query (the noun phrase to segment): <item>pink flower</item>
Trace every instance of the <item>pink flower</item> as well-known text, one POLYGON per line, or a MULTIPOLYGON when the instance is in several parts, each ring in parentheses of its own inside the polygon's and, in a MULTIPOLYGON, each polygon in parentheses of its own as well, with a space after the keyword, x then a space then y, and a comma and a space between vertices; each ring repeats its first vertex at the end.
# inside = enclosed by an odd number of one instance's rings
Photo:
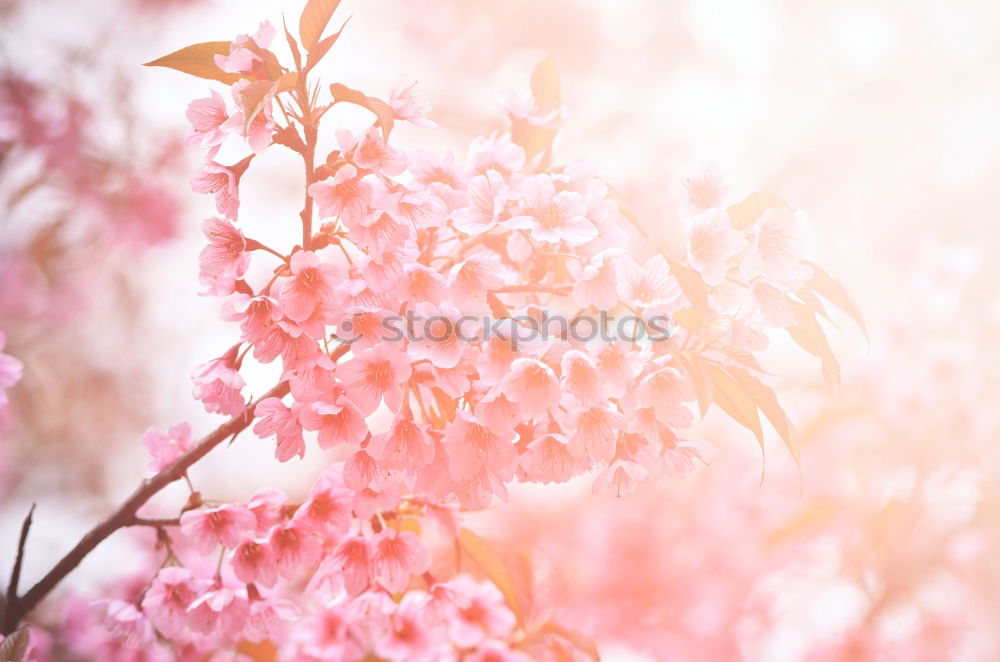
POLYGON ((235 366, 240 345, 236 345, 220 357, 199 366, 192 374, 194 384, 193 397, 202 402, 207 411, 221 413, 232 416, 239 414, 244 410, 246 404, 241 394, 241 390, 246 383, 235 366))
POLYGON ((324 218, 338 216, 349 227, 361 221, 369 212, 374 196, 374 191, 371 185, 358 177, 358 170, 352 164, 345 164, 329 179, 309 185, 308 191, 317 203, 320 216, 324 218))
POLYGON ((366 538, 359 536, 353 536, 342 539, 334 552, 334 561, 341 570, 345 589, 350 596, 354 597, 360 594, 370 586, 374 576, 374 570, 371 547, 366 538))
POLYGON ((252 431, 263 439, 272 435, 277 435, 277 443, 275 451, 275 458, 280 462, 285 462, 298 454, 300 458, 304 456, 305 446, 299 419, 279 398, 271 397, 258 402, 254 412, 259 419, 252 431))
POLYGON ((808 234, 804 215, 786 208, 773 208, 765 211, 757 223, 751 252, 741 263, 741 274, 746 278, 762 276, 772 282, 793 287, 812 276, 811 270, 800 261, 805 255, 808 234))
POLYGON ((617 290, 617 273, 615 264, 616 260, 623 252, 619 249, 607 249, 593 256, 581 268, 575 260, 569 263, 570 271, 574 278, 574 283, 571 294, 574 302, 584 308, 593 306, 600 310, 610 310, 618 304, 617 290))
POLYGON ((509 401, 518 405, 519 413, 526 419, 540 420, 546 417, 549 408, 558 406, 561 394, 558 380, 549 366, 537 360, 528 358, 518 358, 511 364, 509 373, 504 377, 499 386, 499 390, 509 401))
POLYGON ((243 636, 249 641, 253 642, 272 641, 282 641, 287 631, 288 624, 299 618, 301 612, 295 604, 288 600, 282 599, 267 598, 250 601, 250 612, 249 619, 243 632, 243 636))
POLYGON ((600 377, 595 364, 588 355, 579 350, 570 350, 562 356, 561 363, 562 384, 566 392, 572 394, 582 405, 587 406, 591 405, 602 399, 602 387, 600 377))
POLYGON ((578 469, 583 468, 571 452, 568 446, 568 440, 565 435, 552 433, 543 435, 530 442, 521 458, 519 466, 519 474, 523 480, 545 483, 559 483, 566 482, 577 473, 578 469))
POLYGON ((272 587, 277 580, 277 570, 274 552, 263 542, 251 540, 245 540, 234 551, 232 562, 232 567, 237 578, 246 583, 254 583, 266 587, 272 587))
POLYGON ((152 627, 146 617, 133 603, 120 600, 110 600, 98 605, 103 608, 103 623, 113 638, 132 648, 139 648, 150 646, 155 642, 152 627))
POLYGON ((606 462, 613 458, 619 433, 624 423, 624 415, 607 405, 603 405, 571 413, 569 417, 569 435, 568 450, 577 457, 588 459, 591 463, 606 462))
POLYGON ((390 92, 388 103, 396 119, 408 121, 417 126, 428 128, 437 127, 436 123, 426 118, 431 109, 429 102, 416 88, 416 81, 406 86, 398 85, 390 92))
POLYGON ((453 223, 458 230, 470 235, 482 234, 496 226, 509 201, 516 198, 516 193, 509 187, 500 173, 494 170, 489 170, 484 174, 473 177, 468 186, 468 206, 455 211, 452 215, 453 223))
POLYGON ((429 596, 422 592, 409 592, 404 596, 391 616, 388 631, 376 644, 376 653, 382 658, 389 660, 404 660, 416 662, 436 662, 445 658, 444 643, 441 631, 430 627, 425 616, 425 611, 429 596))
POLYGON ((224 99, 213 89, 210 97, 195 100, 190 103, 186 112, 186 116, 192 127, 192 132, 188 138, 189 143, 198 143, 203 147, 213 147, 222 143, 226 134, 222 127, 228 118, 227 108, 224 99))
POLYGON ((340 278, 334 265, 321 262, 318 256, 313 251, 299 251, 292 255, 290 263, 291 276, 278 278, 275 283, 282 309, 287 317, 296 322, 302 322, 308 319, 318 306, 327 306, 331 304, 340 278))
POLYGON ((203 635, 213 635, 226 642, 236 639, 248 623, 249 615, 249 602, 245 596, 223 586, 216 586, 193 601, 188 608, 188 625, 193 631, 203 635))
POLYGON ((726 279, 727 261, 742 251, 747 244, 744 234, 732 229, 728 213, 721 209, 714 209, 703 213, 693 220, 689 238, 687 261, 702 277, 706 284, 712 287, 720 285, 726 279))
POLYGON ((314 485, 309 499, 296 510, 293 521, 311 530, 333 536, 340 536, 346 534, 351 525, 351 505, 353 493, 345 488, 339 478, 335 483, 329 484, 319 481, 314 485))
POLYGON ((408 348, 408 354, 414 361, 427 360, 434 366, 444 369, 451 369, 458 365, 470 340, 475 338, 477 330, 468 319, 463 319, 461 313, 453 306, 446 302, 440 307, 421 302, 415 306, 415 321, 417 325, 412 328, 414 336, 408 348))
POLYGON ((557 193, 551 177, 545 173, 528 177, 523 184, 523 199, 519 215, 513 217, 506 223, 509 227, 530 230, 531 236, 536 241, 554 243, 565 241, 572 245, 585 244, 598 236, 597 228, 586 217, 587 209, 585 200, 579 193, 572 191, 561 191, 557 193))
POLYGON ((390 410, 398 411, 402 403, 403 386, 410 378, 412 370, 408 356, 387 342, 365 350, 338 368, 338 375, 347 387, 348 396, 352 402, 356 403, 362 414, 366 416, 372 413, 383 399, 390 410))
POLYGON ((251 296, 247 294, 237 292, 223 303, 221 314, 223 320, 233 322, 239 322, 242 332, 241 340, 249 344, 256 344, 263 341, 267 338, 269 329, 274 323, 282 318, 279 303, 274 299, 267 296, 251 296))
POLYGON ((291 523, 285 526, 272 529, 268 541, 268 545, 274 552, 278 571, 281 576, 291 579, 300 570, 317 562, 322 554, 322 543, 310 529, 298 523, 291 523))
POLYGON ((648 309, 657 309, 674 303, 681 297, 681 290, 675 278, 671 275, 669 267, 661 254, 648 259, 641 268, 628 256, 618 262, 620 270, 618 286, 620 298, 630 305, 648 309))
POLYGON ((368 429, 362 413, 352 400, 343 395, 337 395, 335 403, 320 401, 314 402, 308 407, 301 409, 300 418, 304 429, 318 431, 318 443, 321 449, 330 449, 341 444, 347 444, 352 447, 360 443, 367 436, 368 429))
POLYGON ((503 286, 503 277, 498 273, 502 268, 494 255, 489 253, 476 253, 453 267, 449 272, 447 282, 448 292, 453 304, 460 309, 475 312, 488 309, 486 297, 489 292, 503 286))
POLYGON ((22 378, 23 372, 23 364, 17 359, 9 355, 1 353, 6 343, 6 335, 0 330, 0 409, 9 403, 9 399, 6 394, 5 389, 12 387, 22 378))
MULTIPOLYGON (((238 109, 223 125, 221 129, 246 137, 248 143, 254 153, 259 154, 271 145, 275 126, 275 122, 272 118, 272 102, 273 92, 269 94, 260 102, 261 104, 249 125, 245 127, 245 114, 249 110, 243 107, 243 91, 251 85, 250 80, 242 79, 232 85, 231 92, 238 109)), ((255 109, 249 109, 250 113, 255 109)))
POLYGON ((477 583, 466 575, 460 575, 446 583, 451 586, 455 612, 449 620, 449 633, 454 644, 463 648, 471 648, 479 645, 488 639, 500 639, 508 635, 513 629, 516 623, 516 617, 505 604, 503 596, 497 587, 489 582, 477 583))
POLYGON ((415 422, 408 413, 397 417, 389 431, 373 437, 367 447, 367 452, 388 469, 413 470, 418 469, 432 462, 435 455, 434 442, 423 426, 415 422))
POLYGON ((431 556, 429 550, 416 535, 408 531, 400 532, 390 528, 382 531, 376 538, 374 545, 375 576, 378 582, 390 593, 397 593, 403 591, 409 583, 411 575, 424 573, 430 566, 431 556))
POLYGON ((242 232, 227 220, 215 217, 204 220, 203 231, 209 243, 204 247, 199 256, 199 280, 206 289, 206 294, 225 296, 233 293, 237 279, 242 278, 250 264, 250 255, 246 250, 246 240, 242 232))
POLYGON ((187 626, 188 618, 187 609, 204 588, 206 583, 193 577, 191 571, 182 567, 166 567, 161 569, 151 583, 142 600, 142 608, 158 631, 170 639, 177 639, 183 634, 187 626))
POLYGON ((181 532, 190 539, 195 548, 203 554, 209 554, 220 544, 229 549, 235 548, 241 541, 244 534, 255 529, 256 519, 252 513, 241 505, 226 505, 214 508, 190 510, 181 515, 180 522, 181 532))
POLYGON ((232 166, 226 166, 210 160, 205 162, 193 176, 190 183, 193 191, 198 193, 215 195, 216 210, 229 220, 235 220, 238 214, 239 202, 239 192, 238 187, 240 178, 246 167, 232 166))
POLYGON ((254 515, 256 519, 255 533, 259 535, 268 532, 271 527, 284 521, 282 510, 288 499, 287 495, 282 491, 272 488, 262 488, 257 490, 247 502, 246 506, 254 515))
POLYGON ((499 135, 491 138, 477 137, 470 143, 468 159, 471 172, 475 175, 484 175, 490 170, 495 170, 506 177, 517 173, 525 166, 525 152, 520 146, 515 144, 505 135, 499 135))
POLYGON ((461 481, 469 478, 484 468, 498 475, 515 462, 516 454, 512 436, 481 424, 475 417, 460 408, 455 419, 446 429, 442 441, 448 460, 448 472, 452 479, 461 481))
POLYGON ((341 129, 337 133, 337 138, 342 152, 346 154, 354 150, 353 161, 360 167, 392 176, 401 174, 406 169, 406 159, 402 152, 386 144, 380 130, 373 125, 365 133, 358 142, 349 131, 341 129))
POLYGON ((530 662, 531 658, 523 652, 512 650, 503 642, 492 640, 488 640, 483 642, 477 649, 470 654, 464 657, 465 662, 530 662))
POLYGON ((670 186, 674 198, 678 201, 681 214, 685 217, 690 217, 711 209, 725 207, 728 190, 721 172, 716 164, 709 163, 694 169, 691 173, 684 176, 670 186))
POLYGON ((623 396, 629 388, 633 386, 633 380, 642 372, 645 358, 641 353, 633 350, 623 340, 615 343, 593 343, 589 348, 590 353, 595 357, 605 397, 619 398, 623 396))
POLYGON ((166 435, 153 428, 149 428, 141 438, 141 442, 146 451, 151 455, 152 459, 149 465, 149 470, 153 472, 160 472, 172 463, 190 448, 191 440, 191 429, 189 423, 181 422, 172 426, 166 435))
POLYGON ((695 398, 694 389, 688 380, 675 369, 671 367, 665 367, 643 378, 636 390, 635 397, 636 404, 641 408, 653 408, 657 421, 668 425, 677 421, 678 416, 682 419, 687 417, 688 413, 683 406, 684 402, 690 401, 695 398))

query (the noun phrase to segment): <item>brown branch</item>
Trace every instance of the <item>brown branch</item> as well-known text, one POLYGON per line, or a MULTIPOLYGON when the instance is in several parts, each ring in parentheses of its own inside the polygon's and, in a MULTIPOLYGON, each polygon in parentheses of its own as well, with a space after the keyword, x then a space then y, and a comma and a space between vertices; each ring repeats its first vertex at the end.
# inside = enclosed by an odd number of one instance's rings
MULTIPOLYGON (((6 607, 2 625, 2 634, 7 635, 14 631, 24 616, 31 612, 91 551, 118 529, 136 524, 136 513, 148 500, 169 484, 182 478, 187 469, 225 440, 249 426, 252 421, 255 408, 261 400, 272 397, 282 397, 289 392, 288 382, 281 382, 251 404, 238 416, 232 418, 201 440, 161 472, 143 481, 136 489, 114 512, 84 535, 80 540, 49 572, 20 598, 14 592, 6 607)), ((22 538, 26 535, 26 530, 22 530, 22 538)))
POLYGON ((6 599, 5 614, 15 605, 18 599, 17 594, 27 537, 32 523, 32 518, 36 505, 34 502, 31 506, 27 515, 23 522, 17 546, 16 557, 8 586, 6 599))

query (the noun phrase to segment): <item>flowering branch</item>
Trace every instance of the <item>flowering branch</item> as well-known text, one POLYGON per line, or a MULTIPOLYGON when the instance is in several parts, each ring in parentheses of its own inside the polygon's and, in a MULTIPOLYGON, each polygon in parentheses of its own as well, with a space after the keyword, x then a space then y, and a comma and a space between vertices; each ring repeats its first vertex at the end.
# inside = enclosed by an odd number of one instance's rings
POLYGON ((20 569, 24 541, 31 518, 30 512, 23 528, 2 625, 2 634, 7 635, 16 629, 25 615, 32 610, 92 551, 104 540, 118 530, 136 523, 136 513, 151 498, 169 484, 181 479, 186 470, 225 440, 246 428, 252 420, 257 404, 267 398, 281 398, 289 392, 288 382, 281 382, 251 404, 241 413, 220 426, 201 440, 161 472, 143 481, 135 491, 108 517, 85 534, 75 546, 40 580, 22 596, 16 596, 16 584, 20 569))

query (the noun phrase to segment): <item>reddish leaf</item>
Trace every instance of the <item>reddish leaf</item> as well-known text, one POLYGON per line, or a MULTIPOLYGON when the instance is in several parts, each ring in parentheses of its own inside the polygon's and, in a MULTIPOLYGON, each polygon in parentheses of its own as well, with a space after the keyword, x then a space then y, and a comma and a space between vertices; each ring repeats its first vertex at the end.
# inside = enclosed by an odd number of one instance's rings
POLYGON ((268 80, 266 81, 259 81, 252 83, 240 92, 240 100, 244 115, 243 135, 246 136, 252 122, 270 100, 278 86, 278 82, 268 80))
POLYGON ((340 0, 308 0, 300 17, 299 30, 300 40, 306 51, 311 51, 320 38, 334 12, 340 4, 340 0))
POLYGON ((383 134, 383 138, 387 141, 394 122, 392 110, 387 103, 374 97, 370 97, 359 91, 339 83, 335 83, 330 85, 330 90, 335 102, 347 102, 366 108, 375 114, 383 134))
POLYGON ((241 75, 222 71, 215 63, 214 55, 229 55, 231 42, 225 41, 216 41, 196 44, 183 48, 147 63, 143 66, 160 66, 174 69, 200 78, 214 80, 230 85, 239 80, 241 75))
POLYGON ((350 19, 349 17, 336 33, 318 42, 308 53, 306 65, 304 71, 308 71, 317 65, 339 38, 350 19))
POLYGON ((851 319, 857 323, 864 333, 867 341, 868 336, 864 317, 854 301, 842 284, 817 265, 809 261, 802 262, 813 269, 813 275, 808 284, 814 291, 851 317, 851 319))
POLYGON ((753 399, 760 410, 771 423, 785 444, 798 466, 800 465, 800 451, 796 432, 787 414, 781 406, 773 389, 769 387, 747 371, 737 367, 730 367, 729 372, 744 388, 753 399))
POLYGON ((793 309, 797 324, 786 328, 793 340, 809 353, 821 359, 824 378, 831 388, 836 388, 840 381, 840 369, 839 364, 831 349, 825 334, 817 319, 816 314, 803 304, 793 301, 789 303, 793 309))
POLYGON ((511 573, 503 561, 491 545, 485 540, 467 528, 462 528, 459 534, 458 543, 463 551, 474 561, 490 581, 494 583, 503 595, 509 607, 515 615, 519 623, 523 623, 523 617, 517 595, 516 586, 511 573))
POLYGON ((282 15, 283 27, 287 42, 291 51, 296 68, 297 69, 301 69, 302 65, 300 52, 297 44, 295 40, 288 30, 286 21, 282 15))
POLYGON ((718 365, 712 364, 706 364, 707 372, 715 385, 714 400, 731 418, 753 432, 759 443, 763 452, 763 436, 756 403, 754 399, 740 383, 730 374, 718 365))
POLYGON ((703 359, 697 353, 678 353, 679 357, 686 369, 695 387, 700 413, 702 417, 706 416, 714 397, 714 384, 707 373, 703 359))
POLYGON ((532 94, 539 109, 543 111, 550 111, 559 108, 561 104, 560 79, 554 58, 550 54, 540 62, 533 71, 530 82, 532 94))
POLYGON ((733 227, 739 230, 744 230, 752 225, 767 209, 787 207, 786 203, 778 197, 766 193, 754 192, 740 202, 728 208, 733 227))
POLYGON ((677 280, 684 295, 694 307, 704 309, 708 307, 708 290, 701 278, 691 269, 679 261, 672 258, 663 253, 672 274, 677 280))
POLYGON ((597 647, 592 640, 576 630, 564 627, 555 623, 550 622, 541 627, 541 631, 548 634, 552 634, 561 637, 569 642, 580 651, 584 653, 594 662, 600 662, 601 658, 597 647))

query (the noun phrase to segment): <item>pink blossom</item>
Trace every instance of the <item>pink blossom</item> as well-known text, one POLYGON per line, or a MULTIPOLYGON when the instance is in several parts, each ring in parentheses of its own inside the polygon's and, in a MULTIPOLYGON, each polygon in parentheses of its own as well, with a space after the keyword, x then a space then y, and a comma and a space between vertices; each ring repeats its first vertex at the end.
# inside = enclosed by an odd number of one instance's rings
POLYGON ((338 216, 349 227, 361 221, 368 213, 374 197, 374 191, 371 184, 358 177, 358 170, 352 164, 345 164, 331 177, 326 180, 309 185, 308 191, 318 205, 320 216, 324 218, 338 216))
POLYGON ((620 298, 631 305, 648 309, 658 309, 672 304, 680 298, 681 290, 662 255, 658 254, 646 261, 642 268, 629 257, 625 257, 618 262, 620 271, 618 286, 620 298))
POLYGON ((368 430, 362 413, 352 400, 343 395, 337 395, 335 403, 318 401, 303 409, 300 414, 303 427, 308 430, 318 431, 318 442, 321 449, 330 449, 341 444, 352 446, 359 444, 365 437, 368 430))
POLYGON ((558 380, 549 366, 537 360, 528 358, 518 358, 511 364, 510 371, 500 383, 499 390, 509 401, 518 405, 523 418, 539 420, 546 416, 549 408, 558 406, 561 394, 558 380))
POLYGON ((516 623, 516 619, 510 609, 505 605, 503 596, 497 587, 490 582, 477 583, 466 575, 460 575, 448 582, 453 589, 455 613, 449 620, 449 630, 452 641, 458 646, 465 648, 471 648, 479 645, 488 639, 503 638, 512 631, 516 623))
POLYGON ((275 527, 271 532, 268 539, 268 545, 274 553, 278 571, 280 575, 289 579, 305 567, 311 566, 318 561, 322 553, 322 544, 313 531, 299 523, 291 523, 284 526, 275 527))
POLYGON ((689 239, 687 262, 700 274, 707 285, 714 287, 719 285, 725 280, 728 260, 742 251, 747 244, 744 234, 732 229, 729 215, 725 210, 715 209, 704 212, 693 219, 689 239))
POLYGON ((746 279, 761 276, 774 283, 790 286, 796 286, 812 275, 811 270, 801 262, 806 250, 807 233, 805 216, 800 212, 795 212, 786 208, 773 208, 765 211, 757 222, 750 253, 740 265, 740 272, 746 279))
POLYGON ((254 583, 266 587, 272 587, 277 580, 277 570, 274 552, 268 547, 265 541, 245 540, 234 551, 232 562, 232 567, 237 578, 246 583, 254 583))
POLYGON ((690 173, 683 176, 677 181, 671 184, 671 192, 679 204, 679 210, 684 217, 691 217, 712 209, 722 208, 726 206, 727 195, 729 190, 725 183, 723 175, 716 164, 708 163, 693 169, 690 173))
POLYGON ((678 416, 683 418, 688 416, 689 412, 683 407, 683 403, 693 400, 695 396, 692 385, 679 371, 671 367, 666 367, 650 374, 643 378, 635 392, 635 399, 638 407, 651 408, 655 411, 657 421, 668 425, 675 422, 678 416))
POLYGON ((9 355, 2 352, 6 343, 6 337, 3 331, 0 331, 0 411, 10 401, 4 389, 10 388, 21 380, 23 373, 23 364, 17 359, 9 355))
POLYGON ((213 508, 190 510, 182 514, 180 520, 181 532, 190 539, 197 550, 203 554, 209 554, 220 544, 229 549, 233 549, 241 542, 244 534, 254 530, 257 518, 248 510, 241 505, 226 505, 213 508))
POLYGON ((567 448, 574 456, 587 459, 593 463, 610 461, 614 454, 617 439, 624 422, 624 416, 614 408, 604 405, 573 412, 569 415, 569 439, 567 448))
POLYGON ((190 103, 186 112, 186 116, 192 127, 192 132, 187 140, 192 143, 197 143, 204 147, 213 147, 222 143, 226 134, 222 127, 228 118, 228 114, 225 102, 220 94, 212 89, 210 97, 195 100, 190 103))
POLYGON ((418 325, 414 330, 416 333, 408 348, 408 354, 415 361, 426 360, 438 368, 449 369, 457 366, 470 340, 476 337, 476 328, 466 319, 462 319, 461 313, 453 306, 446 302, 440 307, 427 303, 418 303, 415 307, 415 319, 418 325))
POLYGON ((521 171, 524 166, 526 157, 523 149, 518 145, 513 143, 507 135, 500 135, 489 138, 481 137, 475 138, 470 144, 468 156, 469 166, 473 175, 485 175, 489 170, 494 170, 505 176, 510 176, 521 171))
POLYGON ((250 255, 246 250, 246 238, 230 221, 215 217, 204 220, 203 231, 209 243, 202 250, 199 257, 199 280, 206 289, 206 294, 221 296, 229 295, 234 291, 236 280, 243 277, 250 263, 250 255))
POLYGON ((602 385, 596 366, 590 357, 586 353, 574 349, 565 353, 561 360, 561 382, 566 392, 571 394, 583 405, 588 406, 594 404, 602 398, 602 385))
POLYGON ((476 253, 453 267, 449 272, 447 280, 448 291, 453 304, 463 310, 469 310, 475 312, 489 309, 485 298, 491 290, 497 289, 503 285, 503 280, 500 267, 494 255, 481 253, 476 253))
POLYGON ((133 603, 120 600, 107 600, 99 604, 103 612, 103 623, 113 638, 132 648, 140 648, 151 645, 155 642, 152 627, 146 617, 133 603))
POLYGON ((307 529, 334 536, 344 535, 350 527, 351 521, 351 502, 353 494, 341 485, 325 485, 321 482, 316 483, 309 498, 296 510, 293 521, 307 529))
POLYGON ((495 473, 500 473, 515 462, 516 454, 512 437, 480 423, 475 417, 460 409, 457 413, 456 419, 446 428, 442 441, 448 458, 448 472, 454 480, 463 480, 471 477, 481 469, 486 468, 495 473))
POLYGON ((205 586, 205 582, 195 579, 189 569, 181 567, 166 567, 159 570, 142 599, 142 608, 158 631, 170 639, 177 639, 183 634, 188 622, 188 607, 201 592, 205 586))
POLYGON ((436 662, 444 658, 445 652, 444 647, 446 643, 438 630, 429 626, 424 615, 428 598, 427 594, 420 592, 409 592, 404 596, 391 616, 388 631, 378 642, 375 650, 380 657, 391 660, 404 660, 416 662, 436 662))
POLYGON ((576 474, 581 467, 581 463, 574 456, 569 449, 566 435, 555 433, 542 435, 528 443, 526 450, 522 456, 519 465, 519 475, 530 481, 545 483, 561 483, 567 481, 576 474))
POLYGON ((565 241, 572 245, 579 245, 590 241, 598 236, 597 228, 586 217, 586 205, 582 195, 572 191, 556 191, 552 178, 546 174, 538 174, 527 178, 523 185, 523 200, 519 212, 505 223, 510 227, 529 230, 532 238, 536 241, 554 243, 565 241))
POLYGON ((188 625, 195 632, 205 635, 213 635, 223 641, 235 640, 247 624, 249 617, 249 604, 247 598, 234 590, 218 585, 194 600, 188 608, 188 625))
POLYGON ((426 118, 431 109, 429 102, 416 88, 416 81, 408 85, 398 85, 392 89, 389 96, 388 103, 396 119, 408 121, 417 126, 428 128, 437 127, 436 123, 426 118))
POLYGON ((192 374, 194 384, 193 397, 203 403, 207 411, 221 413, 232 416, 240 414, 247 406, 240 392, 246 383, 235 365, 240 345, 236 345, 220 357, 199 366, 192 374))
POLYGON ((237 218, 239 206, 239 193, 238 186, 242 171, 235 166, 226 166, 210 160, 202 164, 191 180, 192 191, 198 193, 215 195, 216 210, 227 219, 233 220, 237 218))
POLYGON ((468 207, 456 210, 452 215, 452 219, 457 229, 469 235, 477 235, 488 231, 496 226, 509 201, 515 199, 517 195, 505 181, 502 175, 495 170, 489 170, 484 174, 473 177, 468 186, 468 207))
POLYGON ((296 322, 303 322, 312 315, 317 307, 330 305, 333 300, 335 290, 341 278, 333 264, 321 261, 315 252, 307 251, 298 251, 292 257, 290 263, 291 276, 279 278, 275 283, 282 309, 287 317, 296 322))
POLYGON ((600 310, 610 310, 618 304, 617 289, 617 270, 615 264, 616 259, 623 253, 617 249, 607 249, 591 257, 581 268, 576 261, 570 262, 570 270, 575 279, 572 291, 573 302, 584 308, 593 306, 600 310))
POLYGON ((297 454, 300 458, 304 456, 305 448, 301 425, 297 416, 278 398, 271 397, 258 402, 254 412, 258 420, 253 429, 254 433, 263 438, 273 435, 277 435, 277 443, 275 451, 275 458, 280 462, 286 462, 297 454))
MULTIPOLYGON (((244 108, 243 93, 251 84, 250 80, 242 79, 232 85, 231 92, 238 109, 223 125, 221 129, 246 137, 248 143, 254 153, 259 154, 271 145, 275 124, 272 118, 272 101, 273 93, 267 94, 259 103, 261 104, 249 125, 245 127, 245 117, 248 109, 244 108)), ((253 112, 254 108, 248 111, 253 112)))
POLYGON ((343 476, 346 485, 350 488, 357 491, 367 489, 370 485, 385 479, 387 473, 363 447, 351 455, 345 463, 343 476))
POLYGON ((334 561, 341 570, 345 589, 352 597, 360 594, 370 586, 374 576, 374 569, 371 546, 366 538, 359 536, 351 536, 343 539, 338 545, 334 553, 334 561))
POLYGON ((410 378, 412 372, 409 358, 393 345, 386 343, 365 350, 338 368, 338 375, 347 387, 348 396, 365 416, 371 414, 383 399, 390 410, 397 412, 402 403, 403 386, 410 378))
POLYGON ((149 428, 142 436, 141 443, 152 458, 148 469, 153 472, 160 472, 175 461, 191 447, 191 429, 189 423, 181 422, 172 426, 166 434, 162 433, 154 428, 149 428))
POLYGON ((434 442, 422 425, 415 422, 410 415, 405 414, 397 417, 389 431, 373 437, 367 447, 367 452, 388 469, 418 469, 432 462, 435 455, 434 442))
POLYGON ((429 568, 431 559, 429 550, 416 535, 408 531, 398 532, 390 528, 382 531, 376 538, 374 545, 375 576, 378 582, 391 593, 397 593, 403 591, 409 583, 411 575, 420 575, 429 568))
POLYGON ((267 533, 271 527, 284 521, 282 510, 288 499, 287 495, 283 492, 274 488, 261 488, 256 491, 246 503, 246 508, 252 512, 256 519, 255 533, 259 535, 267 533))
POLYGON ((491 640, 485 641, 471 653, 463 658, 467 662, 530 662, 531 658, 526 654, 516 650, 513 650, 501 641, 491 640))
POLYGON ((353 162, 360 167, 392 176, 401 174, 406 169, 406 159, 402 152, 395 148, 386 144, 380 130, 376 126, 372 126, 363 134, 360 141, 356 141, 355 137, 345 130, 339 130, 337 136, 342 152, 347 153, 354 149, 353 162))
POLYGON ((259 600, 253 600, 249 603, 250 609, 249 619, 242 634, 249 641, 253 642, 272 641, 280 641, 284 638, 289 624, 298 619, 301 614, 300 610, 293 602, 283 599, 268 598, 259 600))
POLYGON ((279 304, 275 299, 264 295, 252 296, 244 293, 236 292, 224 302, 221 311, 221 318, 226 321, 239 322, 242 332, 241 340, 249 344, 256 344, 263 341, 267 336, 269 328, 282 317, 279 304))

